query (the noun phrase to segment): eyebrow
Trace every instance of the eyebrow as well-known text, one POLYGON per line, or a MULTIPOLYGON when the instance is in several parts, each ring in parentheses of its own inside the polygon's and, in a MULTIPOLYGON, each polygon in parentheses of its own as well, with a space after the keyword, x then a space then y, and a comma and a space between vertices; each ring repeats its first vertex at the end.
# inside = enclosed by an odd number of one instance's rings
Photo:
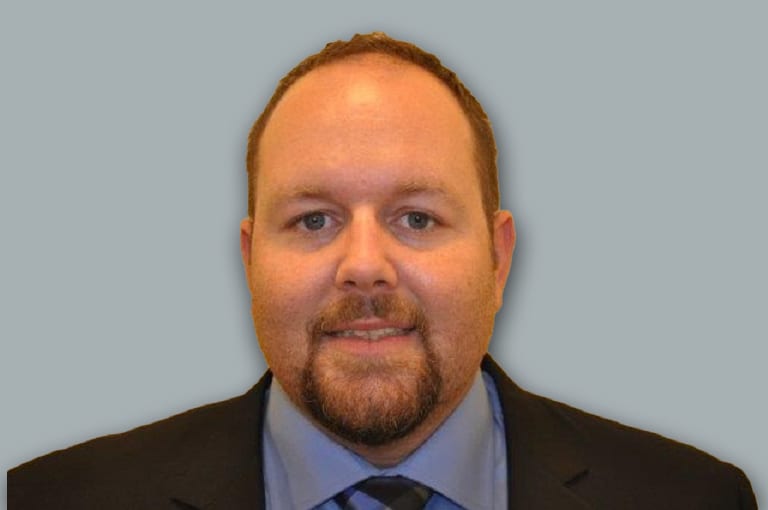
POLYGON ((317 186, 304 185, 295 187, 284 193, 280 192, 274 197, 278 201, 291 201, 305 199, 328 199, 333 195, 327 189, 317 186))
MULTIPOLYGON (((452 202, 457 202, 442 185, 420 181, 410 181, 397 185, 391 196, 406 196, 423 194, 440 196, 452 202)), ((325 186, 303 185, 292 189, 284 193, 279 193, 275 198, 279 201, 291 201, 305 199, 332 199, 334 195, 333 191, 325 186)))
POLYGON ((434 194, 443 196, 450 199, 449 193, 446 190, 441 184, 434 184, 417 181, 410 181, 397 187, 395 194, 400 195, 427 194, 434 194))

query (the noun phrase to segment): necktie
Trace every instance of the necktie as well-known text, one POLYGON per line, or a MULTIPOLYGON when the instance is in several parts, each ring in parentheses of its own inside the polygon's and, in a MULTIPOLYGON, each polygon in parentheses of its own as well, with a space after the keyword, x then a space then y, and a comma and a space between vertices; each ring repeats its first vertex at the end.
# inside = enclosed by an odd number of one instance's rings
POLYGON ((357 494, 362 493, 378 501, 383 505, 382 510, 422 510, 425 506, 432 493, 430 489, 418 483, 404 477, 372 477, 365 480, 337 495, 334 499, 343 510, 363 510, 364 507, 360 505, 357 494))

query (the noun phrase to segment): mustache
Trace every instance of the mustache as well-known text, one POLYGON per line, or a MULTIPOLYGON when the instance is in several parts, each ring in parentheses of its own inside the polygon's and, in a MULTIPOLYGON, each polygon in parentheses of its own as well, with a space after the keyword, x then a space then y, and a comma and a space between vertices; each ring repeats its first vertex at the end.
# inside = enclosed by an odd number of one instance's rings
POLYGON ((351 295, 345 296, 322 310, 309 321, 307 327, 310 338, 316 341, 328 332, 338 329, 338 325, 368 318, 374 317, 400 324, 408 325, 417 331, 423 339, 428 338, 428 326, 425 313, 419 306, 399 296, 386 294, 384 295, 371 296, 351 295))

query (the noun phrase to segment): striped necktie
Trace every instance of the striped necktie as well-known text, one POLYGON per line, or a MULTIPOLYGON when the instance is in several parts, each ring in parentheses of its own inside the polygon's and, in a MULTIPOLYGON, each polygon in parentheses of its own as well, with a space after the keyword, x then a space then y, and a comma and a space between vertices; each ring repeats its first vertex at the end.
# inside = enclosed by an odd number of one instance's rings
POLYGON ((380 503, 376 510, 423 510, 432 493, 430 489, 407 478, 398 476, 396 477, 371 477, 357 484, 338 494, 334 499, 342 510, 369 510, 370 507, 361 502, 361 493, 380 503))

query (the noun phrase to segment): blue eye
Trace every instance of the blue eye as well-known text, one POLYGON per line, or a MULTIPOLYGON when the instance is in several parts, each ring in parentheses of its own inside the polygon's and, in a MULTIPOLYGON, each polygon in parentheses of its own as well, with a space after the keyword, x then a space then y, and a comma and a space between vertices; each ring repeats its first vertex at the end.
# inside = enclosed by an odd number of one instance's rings
POLYGON ((322 213, 318 212, 314 212, 309 214, 305 215, 301 218, 301 222, 306 229, 312 231, 316 231, 321 229, 325 226, 326 222, 326 215, 322 213))
POLYGON ((409 212, 406 216, 409 229, 410 228, 416 230, 422 230, 428 228, 432 225, 433 220, 428 214, 420 212, 409 212))

